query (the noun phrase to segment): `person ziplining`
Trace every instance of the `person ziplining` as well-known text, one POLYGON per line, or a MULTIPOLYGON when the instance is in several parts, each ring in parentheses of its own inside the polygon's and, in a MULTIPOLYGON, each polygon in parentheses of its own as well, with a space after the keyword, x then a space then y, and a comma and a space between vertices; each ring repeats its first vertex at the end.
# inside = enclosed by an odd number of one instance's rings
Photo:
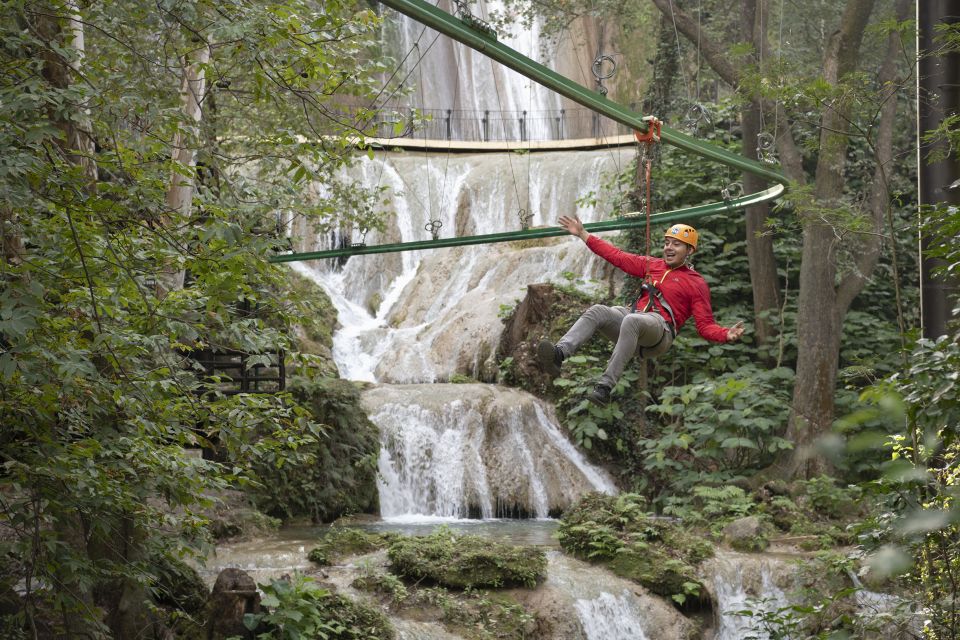
POLYGON ((664 234, 663 259, 626 252, 587 231, 576 215, 559 217, 558 223, 570 234, 579 237, 591 251, 627 274, 644 279, 641 294, 632 307, 595 304, 588 309, 556 344, 544 339, 537 346, 537 359, 542 370, 553 378, 560 375, 563 361, 571 356, 598 331, 616 344, 605 371, 587 398, 596 404, 605 405, 629 361, 636 355, 647 358, 659 357, 670 348, 681 327, 692 316, 699 334, 711 342, 724 343, 738 340, 744 333, 743 321, 739 321, 729 328, 717 324, 713 316, 709 288, 703 277, 686 262, 697 249, 698 232, 687 224, 672 224, 664 234))

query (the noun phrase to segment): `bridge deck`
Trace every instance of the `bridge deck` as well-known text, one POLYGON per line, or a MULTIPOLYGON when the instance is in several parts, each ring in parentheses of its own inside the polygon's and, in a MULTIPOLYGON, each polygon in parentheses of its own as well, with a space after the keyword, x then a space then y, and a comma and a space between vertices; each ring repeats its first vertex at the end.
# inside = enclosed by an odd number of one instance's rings
POLYGON ((545 151, 588 150, 637 144, 633 135, 619 135, 599 138, 587 138, 562 140, 514 141, 468 141, 407 138, 366 138, 366 142, 369 146, 386 150, 395 149, 463 153, 517 151, 545 151))

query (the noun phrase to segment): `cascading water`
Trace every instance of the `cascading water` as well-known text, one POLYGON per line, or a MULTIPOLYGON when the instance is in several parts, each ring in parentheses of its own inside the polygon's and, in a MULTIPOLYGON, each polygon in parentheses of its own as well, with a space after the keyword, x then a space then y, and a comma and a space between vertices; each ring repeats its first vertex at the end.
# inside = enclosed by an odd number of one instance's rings
MULTIPOLYGON (((398 63, 391 79, 411 88, 406 94, 387 101, 388 107, 419 108, 435 119, 412 136, 433 139, 474 140, 527 140, 599 137, 623 132, 610 120, 592 115, 585 109, 475 51, 449 39, 405 16, 388 11, 386 15, 386 42, 398 63)), ((590 88, 597 82, 590 70, 599 43, 595 20, 581 20, 569 26, 562 38, 548 39, 542 37, 542 20, 538 16, 528 23, 511 14, 511 9, 498 0, 481 0, 462 3, 474 18, 490 22, 496 17, 514 21, 509 28, 498 27, 497 41, 590 88)), ((454 2, 440 0, 437 7, 455 15, 458 11, 454 2)), ((390 128, 384 128, 383 135, 392 136, 390 128)))
MULTIPOLYGON (((499 315, 501 305, 512 305, 524 295, 527 284, 548 281, 565 282, 564 273, 587 279, 599 275, 600 263, 573 238, 559 238, 535 243, 508 243, 353 257, 341 268, 329 262, 294 264, 294 268, 318 282, 328 291, 339 312, 342 328, 335 336, 334 355, 343 378, 390 383, 424 383, 447 380, 456 373, 480 379, 491 379, 492 356, 502 325, 499 315)), ((521 228, 517 213, 522 207, 533 213, 532 225, 555 225, 560 214, 577 213, 585 222, 600 219, 595 207, 583 201, 594 195, 601 202, 609 202, 613 194, 601 186, 628 163, 633 150, 614 149, 597 151, 536 153, 523 156, 512 154, 482 154, 427 158, 419 153, 385 153, 360 161, 352 177, 366 187, 386 186, 388 203, 383 211, 388 227, 384 234, 369 233, 368 244, 429 239, 425 224, 439 219, 443 236, 497 233, 521 228), (444 164, 444 175, 434 175, 429 168, 444 164)), ((327 239, 311 237, 303 230, 295 242, 302 251, 322 246, 327 239)))
MULTIPOLYGON (((338 310, 341 327, 334 335, 334 358, 343 378, 381 383, 412 384, 399 393, 374 390, 365 393, 370 415, 383 429, 380 468, 381 513, 386 517, 421 516, 454 518, 517 515, 544 517, 560 511, 587 490, 616 491, 612 482, 587 464, 561 434, 552 413, 527 394, 486 385, 466 400, 467 385, 435 385, 459 374, 487 381, 496 375, 495 349, 503 326, 498 316, 501 306, 512 305, 525 294, 528 283, 565 280, 564 273, 587 279, 596 273, 598 261, 573 237, 528 244, 510 243, 352 258, 341 268, 327 263, 295 264, 294 268, 324 286, 338 310)), ((430 220, 430 212, 418 205, 425 202, 456 202, 440 214, 446 228, 462 233, 490 233, 519 226, 513 218, 517 191, 510 162, 529 164, 529 200, 536 205, 533 224, 545 224, 574 209, 586 222, 598 218, 593 207, 574 203, 601 189, 605 174, 624 166, 626 151, 595 151, 576 153, 544 153, 520 160, 500 154, 449 157, 448 180, 424 179, 421 157, 415 154, 387 154, 363 161, 357 176, 369 186, 387 184, 392 208, 387 235, 409 240, 430 220)))
POLYGON ((381 428, 383 443, 379 462, 381 515, 387 518, 434 516, 453 518, 477 517, 490 518, 522 514, 543 519, 569 506, 580 495, 588 491, 616 492, 616 487, 606 474, 592 467, 561 433, 548 408, 535 398, 520 391, 479 384, 385 386, 365 392, 364 399, 372 420, 381 428))
POLYGON ((774 557, 766 557, 725 552, 718 552, 717 556, 708 562, 704 568, 705 573, 712 576, 712 589, 715 602, 714 606, 718 624, 714 640, 739 640, 748 636, 763 640, 770 637, 770 629, 764 628, 763 615, 776 612, 790 605, 783 582, 792 580, 795 573, 786 566, 786 562, 774 557), (737 612, 750 612, 742 615, 737 612))

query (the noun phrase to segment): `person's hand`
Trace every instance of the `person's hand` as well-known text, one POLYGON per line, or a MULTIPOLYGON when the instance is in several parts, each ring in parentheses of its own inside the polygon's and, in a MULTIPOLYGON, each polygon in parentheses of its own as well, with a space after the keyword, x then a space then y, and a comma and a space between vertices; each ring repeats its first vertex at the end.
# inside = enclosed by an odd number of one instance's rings
POLYGON ((576 215, 572 216, 561 215, 558 220, 559 224, 571 234, 577 236, 586 241, 589 236, 580 220, 576 215))
POLYGON ((731 342, 739 339, 743 335, 744 331, 744 325, 743 321, 739 321, 727 330, 727 340, 731 342))

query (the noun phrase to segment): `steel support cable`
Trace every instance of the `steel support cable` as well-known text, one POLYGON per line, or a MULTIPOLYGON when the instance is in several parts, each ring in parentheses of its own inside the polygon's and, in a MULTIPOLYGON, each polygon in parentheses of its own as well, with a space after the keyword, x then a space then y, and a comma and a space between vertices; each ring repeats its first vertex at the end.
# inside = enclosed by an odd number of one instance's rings
MULTIPOLYGON (((548 88, 637 131, 648 132, 650 122, 639 114, 590 90, 468 26, 458 19, 420 0, 380 0, 385 4, 424 24, 461 42, 548 88)), ((777 199, 786 192, 787 179, 783 174, 769 166, 696 139, 662 125, 660 133, 660 141, 703 158, 756 175, 776 184, 765 190, 733 199, 690 207, 654 215, 652 219, 657 222, 668 222, 694 218, 719 212, 728 212, 777 199)), ((270 262, 287 262, 335 257, 491 243, 566 235, 567 231, 558 226, 505 233, 350 248, 317 252, 282 254, 271 257, 270 262)), ((646 221, 625 216, 620 219, 588 224, 584 227, 591 232, 609 231, 643 225, 646 221)))

